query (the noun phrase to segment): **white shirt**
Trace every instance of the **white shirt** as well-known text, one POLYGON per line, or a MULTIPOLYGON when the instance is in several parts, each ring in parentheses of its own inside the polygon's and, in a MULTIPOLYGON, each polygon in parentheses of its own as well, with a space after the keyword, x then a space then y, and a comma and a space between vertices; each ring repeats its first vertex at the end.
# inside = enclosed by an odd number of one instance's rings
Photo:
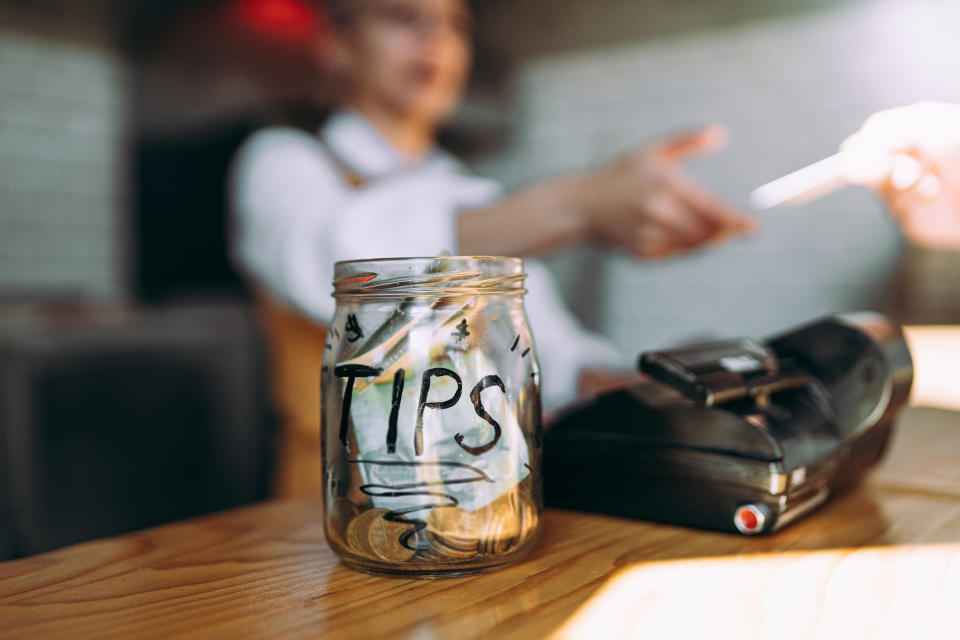
MULTIPOLYGON (((343 111, 332 116, 316 137, 292 128, 268 128, 255 133, 244 144, 234 159, 229 190, 233 209, 232 256, 238 267, 277 296, 320 323, 329 323, 335 309, 332 294, 333 264, 342 260, 398 256, 435 256, 447 251, 456 255, 456 216, 459 211, 487 206, 503 195, 501 186, 492 181, 468 174, 460 163, 440 149, 415 163, 408 160, 357 112, 343 111), (367 182, 358 189, 347 185, 329 152, 367 182)), ((573 400, 580 372, 587 367, 624 368, 628 365, 622 354, 597 335, 585 331, 565 307, 546 268, 536 260, 525 260, 527 294, 524 300, 541 368, 543 406, 549 410, 573 400)))

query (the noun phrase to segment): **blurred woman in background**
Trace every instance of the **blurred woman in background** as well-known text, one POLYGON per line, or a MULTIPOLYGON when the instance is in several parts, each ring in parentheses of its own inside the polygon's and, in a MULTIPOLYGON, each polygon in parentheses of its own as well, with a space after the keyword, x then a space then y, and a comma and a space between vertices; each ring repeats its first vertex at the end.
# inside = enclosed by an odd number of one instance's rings
MULTIPOLYGON (((656 142, 596 168, 547 180, 505 195, 497 183, 474 176, 436 145, 436 133, 457 106, 470 71, 472 16, 464 0, 341 0, 327 4, 337 29, 324 52, 340 85, 340 108, 315 135, 287 128, 264 129, 248 139, 235 158, 231 188, 235 231, 232 244, 235 261, 269 299, 321 326, 333 315, 332 285, 333 265, 338 260, 396 256, 432 256, 441 254, 530 256, 580 243, 596 242, 628 251, 639 258, 661 258, 707 245, 753 228, 748 218, 695 185, 682 171, 679 163, 689 155, 716 151, 725 141, 725 130, 714 126, 656 142)), ((543 265, 528 259, 525 303, 541 363, 543 402, 548 411, 572 400, 590 379, 596 387, 630 374, 632 354, 622 354, 605 340, 584 330, 566 308, 543 265), (612 377, 590 371, 617 371, 612 377)), ((320 483, 316 401, 317 354, 314 365, 300 366, 306 411, 287 432, 280 474, 295 475, 293 457, 310 457, 302 471, 320 483), (307 434, 297 442, 289 439, 292 432, 307 434)), ((280 348, 291 354, 305 351, 289 340, 280 348)), ((292 334, 290 316, 275 333, 292 334)), ((323 340, 314 338, 315 351, 321 351, 323 340)), ((290 487, 304 483, 280 481, 290 487)))

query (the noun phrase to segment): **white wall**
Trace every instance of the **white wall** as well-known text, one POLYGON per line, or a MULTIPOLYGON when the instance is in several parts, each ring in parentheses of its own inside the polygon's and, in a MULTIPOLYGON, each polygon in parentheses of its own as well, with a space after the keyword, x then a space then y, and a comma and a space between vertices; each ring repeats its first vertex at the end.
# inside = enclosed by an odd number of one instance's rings
MULTIPOLYGON (((689 169, 702 183, 744 208, 751 188, 829 154, 875 110, 923 99, 960 100, 960 3, 943 0, 864 0, 804 15, 764 20, 687 35, 540 58, 527 64, 519 77, 516 100, 519 134, 510 149, 477 165, 477 170, 514 186, 551 173, 587 166, 665 132, 711 121, 727 122, 733 137, 724 154, 692 162, 689 169)), ((762 335, 828 311, 879 307, 885 286, 902 250, 899 233, 871 194, 851 188, 800 208, 756 214, 762 228, 758 235, 686 258, 644 265, 625 256, 580 251, 551 263, 564 280, 567 298, 588 324, 612 337, 623 348, 635 351, 703 335, 762 335)))
POLYGON ((47 38, 0 27, 0 297, 79 295, 110 299, 121 295, 125 286, 123 244, 127 224, 121 213, 126 209, 125 178, 120 172, 124 155, 125 112, 124 97, 125 72, 121 61, 107 48, 47 38))

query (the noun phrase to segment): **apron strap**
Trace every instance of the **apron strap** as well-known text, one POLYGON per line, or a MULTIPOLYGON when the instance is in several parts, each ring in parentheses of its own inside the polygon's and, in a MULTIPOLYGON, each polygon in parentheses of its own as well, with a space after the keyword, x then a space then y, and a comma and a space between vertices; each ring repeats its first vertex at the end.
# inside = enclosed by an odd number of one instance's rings
POLYGON ((338 156, 325 141, 320 140, 321 146, 333 163, 337 171, 346 185, 352 189, 362 188, 369 181, 357 173, 338 156))

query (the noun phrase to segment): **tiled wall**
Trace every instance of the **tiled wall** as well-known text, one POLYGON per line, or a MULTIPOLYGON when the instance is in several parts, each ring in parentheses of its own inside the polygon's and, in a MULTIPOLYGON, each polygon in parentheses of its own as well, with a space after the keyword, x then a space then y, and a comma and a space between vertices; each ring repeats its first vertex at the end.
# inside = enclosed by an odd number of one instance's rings
POLYGON ((124 281, 125 187, 126 178, 123 173, 125 118, 124 92, 125 74, 121 61, 108 49, 89 44, 47 38, 0 26, 0 299, 41 296, 80 295, 109 299, 123 295, 124 281))
MULTIPOLYGON (((476 166, 479 171, 515 186, 547 174, 584 167, 666 132, 714 120, 729 124, 732 144, 720 155, 691 162, 689 169, 702 183, 744 208, 751 188, 830 154, 874 110, 925 99, 960 101, 960 3, 931 0, 861 0, 797 16, 762 20, 675 37, 539 58, 524 66, 516 90, 517 137, 509 150, 476 166)), ((579 251, 551 262, 565 283, 565 295, 588 324, 612 337, 623 348, 636 351, 704 335, 763 334, 832 310, 881 307, 889 279, 903 250, 898 231, 872 194, 851 188, 804 207, 756 214, 762 229, 757 235, 691 257, 656 263, 640 263, 626 256, 579 251)), ((952 296, 952 278, 939 287, 952 296)))

